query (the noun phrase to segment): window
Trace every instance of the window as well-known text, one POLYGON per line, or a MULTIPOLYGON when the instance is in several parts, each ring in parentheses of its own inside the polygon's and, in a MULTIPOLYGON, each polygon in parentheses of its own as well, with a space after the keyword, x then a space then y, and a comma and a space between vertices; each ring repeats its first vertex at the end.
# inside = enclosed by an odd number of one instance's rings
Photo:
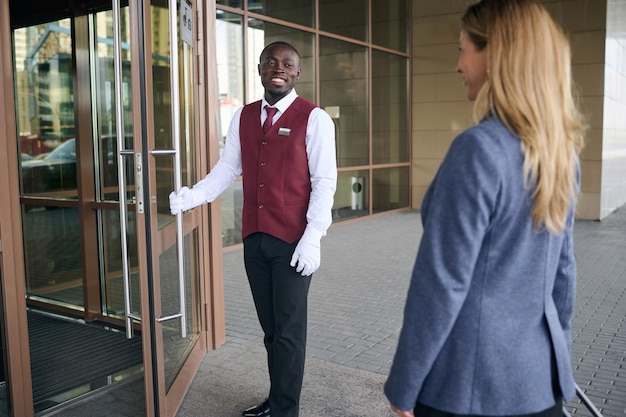
MULTIPOLYGON (((272 41, 283 40, 293 44, 301 55, 302 74, 295 87, 298 94, 321 106, 335 121, 338 171, 338 183, 333 210, 333 220, 337 221, 410 207, 410 178, 409 35, 410 3, 405 0, 390 2, 369 2, 365 0, 319 0, 319 24, 315 26, 315 0, 295 2, 288 0, 217 0, 217 60, 220 101, 220 144, 222 149, 231 117, 237 108, 261 98, 264 93, 257 70, 258 59, 263 48, 272 41)), ((241 243, 241 213, 243 202, 242 184, 238 180, 222 196, 223 246, 241 243)))

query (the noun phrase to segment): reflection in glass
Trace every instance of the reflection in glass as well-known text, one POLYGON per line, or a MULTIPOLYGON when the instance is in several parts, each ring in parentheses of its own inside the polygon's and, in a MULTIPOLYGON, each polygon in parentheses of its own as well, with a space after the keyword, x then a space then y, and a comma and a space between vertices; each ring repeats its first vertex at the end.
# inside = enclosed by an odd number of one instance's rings
POLYGON ((408 105, 408 59, 406 58, 375 50, 372 53, 372 112, 374 116, 372 120, 372 160, 373 164, 408 162, 410 157, 409 148, 408 105))
POLYGON ((373 169, 372 190, 372 205, 373 213, 377 213, 390 210, 409 207, 409 166, 391 168, 377 169, 373 169))
MULTIPOLYGON (((187 338, 181 338, 181 317, 160 321, 162 332, 154 335, 162 338, 166 391, 170 389, 193 347, 198 340, 200 331, 199 256, 200 249, 197 228, 185 235, 183 241, 183 284, 179 280, 177 244, 166 238, 173 229, 171 223, 175 221, 169 210, 169 194, 174 188, 174 156, 170 154, 158 155, 153 154, 152 158, 156 172, 156 201, 159 227, 166 243, 163 249, 158 248, 158 267, 154 272, 154 282, 157 299, 156 305, 160 307, 159 318, 185 313, 187 322, 187 338), (180 284, 184 285, 186 312, 180 311, 180 284), (170 227, 170 231, 163 231, 164 227, 170 227)), ((195 138, 193 114, 193 49, 178 36, 178 44, 174 49, 178 54, 178 72, 175 76, 176 87, 170 80, 171 60, 169 38, 170 30, 180 30, 180 26, 170 29, 168 3, 154 0, 151 7, 153 27, 152 57, 154 128, 155 135, 154 150, 172 150, 179 134, 182 185, 192 186, 196 182, 195 171, 195 138), (176 107, 172 101, 175 96, 174 88, 178 88, 180 102, 178 102, 180 126, 179 132, 172 132, 173 121, 172 108, 176 107)))
POLYGON ((243 31, 242 16, 226 12, 217 14, 216 27, 216 53, 219 99, 219 148, 221 156, 224 147, 227 133, 230 122, 236 110, 245 103, 244 88, 244 72, 245 74, 243 55, 243 31))
POLYGON ((403 52, 408 52, 408 21, 407 16, 410 16, 407 0, 397 0, 393 1, 372 1, 372 43, 378 45, 403 52))
POLYGON ((222 214, 222 243, 224 247, 242 243, 242 221, 243 197, 242 180, 237 180, 230 187, 221 194, 222 214))
POLYGON ((367 70, 368 54, 365 47, 320 36, 320 87, 321 95, 320 99, 321 107, 327 109, 334 119, 337 131, 336 137, 337 145, 337 162, 339 167, 369 165, 369 135, 367 70))
POLYGON ((319 0, 319 29, 325 31, 362 41, 368 41, 368 0, 319 0))
MULTIPOLYGON (((154 19, 154 24, 160 27, 153 29, 152 56, 154 127, 155 137, 154 150, 169 150, 174 148, 174 142, 175 138, 172 129, 172 88, 170 74, 169 15, 167 3, 154 2, 151 9, 153 16, 159 17, 154 19)), ((196 182, 195 155, 195 140, 193 96, 193 48, 178 36, 178 64, 179 72, 177 76, 179 92, 179 114, 180 128, 178 133, 180 142, 179 149, 180 153, 182 186, 191 186, 196 182)), ((174 188, 174 155, 154 157, 156 173, 156 196, 159 227, 164 227, 176 219, 170 214, 169 203, 169 194, 174 188)))
POLYGON ((77 199, 76 152, 76 146, 75 139, 71 138, 59 144, 50 152, 35 158, 26 159, 23 155, 21 159, 22 191, 23 195, 28 196, 46 195, 46 197, 52 197, 77 199))
POLYGON ((216 0, 216 4, 219 5, 223 5, 235 8, 242 8, 242 0, 216 0))
POLYGON ((252 102, 262 98, 264 90, 259 77, 258 66, 260 55, 265 46, 274 41, 285 41, 293 45, 299 51, 301 63, 301 75, 295 86, 297 93, 304 98, 315 103, 315 86, 314 35, 309 33, 255 19, 250 19, 248 25, 248 49, 247 80, 249 88, 248 102, 252 102))
MULTIPOLYGON (((244 86, 245 71, 243 56, 243 30, 242 17, 231 13, 222 13, 218 12, 216 24, 216 38, 219 99, 219 151, 221 156, 225 145, 227 133, 233 114, 245 103, 244 86)), ((228 246, 241 243, 241 214, 243 194, 240 179, 221 194, 222 246, 228 246)), ((259 85, 258 74, 255 83, 259 85)))
POLYGON ((83 309, 83 292, 79 218, 77 208, 23 206, 22 220, 23 224, 24 254, 26 262, 26 290, 29 297, 42 297, 60 304, 69 304, 78 309, 83 309))
POLYGON ((69 18, 58 21, 15 30, 13 39, 14 59, 14 77, 16 84, 17 125, 19 132, 20 169, 22 174, 21 189, 22 196, 38 196, 50 198, 77 199, 76 151, 74 137, 74 114, 71 27, 69 18))
MULTIPOLYGON (((93 210, 103 198, 117 199, 116 192, 107 197, 105 188, 117 188, 115 149, 111 133, 116 122, 113 94, 116 88, 124 90, 124 110, 130 114, 130 72, 128 68, 128 44, 123 42, 124 81, 122 86, 114 86, 112 70, 112 17, 110 12, 102 12, 25 28, 16 29, 13 34, 14 44, 17 116, 22 177, 22 224, 26 294, 28 305, 28 335, 33 401, 36 414, 96 390, 124 381, 142 378, 142 338, 128 339, 106 315, 122 315, 121 286, 115 287, 120 275, 120 235, 118 215, 93 210), (77 120, 94 127, 93 132, 75 137, 74 127, 75 110, 77 120), (96 203, 92 201, 94 186, 91 173, 85 172, 92 164, 96 166, 96 203), (92 106, 75 106, 75 97, 92 97, 92 106), (80 52, 73 49, 72 37, 81 40, 80 52), (95 156, 85 152, 92 144, 96 151, 95 156), (85 196, 85 201, 76 201, 78 195, 85 196), (77 162, 84 164, 77 173, 77 162), (76 150, 82 148, 82 160, 76 150)), ((137 256, 135 222, 131 214, 128 237, 131 248, 131 261, 135 266, 137 256)), ((121 10, 123 38, 128 41, 128 8, 121 10)), ((135 411, 143 407, 143 383, 133 401, 140 403, 127 415, 141 415, 135 411)), ((107 409, 113 415, 126 405, 110 400, 107 409)), ((127 132, 132 121, 130 117, 126 121, 127 132)))
POLYGON ((337 188, 333 208, 333 221, 339 221, 369 215, 369 170, 355 170, 355 171, 338 172, 337 188))
POLYGON ((289 0, 248 0, 248 11, 266 15, 281 20, 306 26, 312 27, 314 22, 314 0, 301 0, 297 1, 289 0))
MULTIPOLYGON (((378 171, 380 182, 377 194, 386 196, 391 200, 384 202, 377 200, 376 210, 380 211, 403 205, 405 201, 385 191, 383 176, 387 182, 394 178, 394 187, 406 191, 405 200, 409 198, 409 188, 400 179, 410 163, 410 134, 408 57, 382 51, 386 49, 406 55, 409 51, 410 5, 409 0, 400 0, 391 2, 360 0, 309 0, 296 4, 289 0, 247 0, 247 10, 252 14, 248 21, 245 53, 241 36, 246 15, 235 10, 220 10, 220 5, 242 8, 238 0, 217 0, 217 39, 218 81, 220 85, 220 144, 222 149, 230 120, 237 106, 257 100, 263 96, 263 88, 259 80, 257 68, 259 54, 270 41, 284 40, 294 44, 302 55, 302 74, 296 86, 296 91, 328 112, 335 124, 338 168, 352 170, 340 173, 334 215, 337 219, 368 215, 369 201, 373 196, 372 179, 367 175, 377 166, 407 165, 387 171, 378 171), (320 37, 279 24, 281 20, 298 23, 299 12, 310 9, 305 25, 320 30, 320 37), (352 177, 364 182, 364 209, 351 209, 352 177), (308 21, 317 13, 319 17, 318 28, 308 21), (344 38, 340 40, 324 36, 330 33, 344 38), (271 23, 254 13, 267 16, 271 23), (403 173, 396 177, 388 172, 403 173)), ((240 243, 239 217, 241 184, 235 184, 222 195, 223 246, 240 243)))
MULTIPOLYGON (((105 312, 102 313, 112 316, 123 317, 125 313, 124 296, 121 240, 119 210, 100 210, 98 227, 101 238, 100 272, 105 312)), ((136 213, 129 210, 127 221, 127 243, 129 267, 131 272, 130 290, 132 313, 140 316, 140 291, 137 272, 138 262, 136 218, 136 213)))
MULTIPOLYGON (((94 66, 95 76, 95 100, 97 117, 96 124, 95 144, 96 162, 96 181, 97 197, 99 201, 119 201, 118 191, 117 118, 115 95, 114 47, 110 40, 113 39, 112 11, 105 11, 97 14, 94 20, 94 27, 96 34, 93 60, 98 64, 94 66)), ((130 63, 130 33, 129 12, 128 8, 122 8, 120 12, 122 75, 122 89, 124 136, 124 149, 133 149, 132 93, 130 63)), ((127 200, 132 201, 134 194, 134 161, 131 156, 126 156, 126 170, 127 200)))
MULTIPOLYGON (((170 388, 194 345, 198 339, 201 327, 199 295, 199 253, 198 230, 196 229, 191 233, 186 235, 184 239, 184 269, 187 334, 187 338, 180 338, 181 319, 173 319, 162 322, 162 334, 165 368, 166 390, 170 388)), ((175 244, 159 256, 159 276, 162 312, 161 317, 169 316, 180 312, 179 304, 180 298, 177 253, 175 244)))

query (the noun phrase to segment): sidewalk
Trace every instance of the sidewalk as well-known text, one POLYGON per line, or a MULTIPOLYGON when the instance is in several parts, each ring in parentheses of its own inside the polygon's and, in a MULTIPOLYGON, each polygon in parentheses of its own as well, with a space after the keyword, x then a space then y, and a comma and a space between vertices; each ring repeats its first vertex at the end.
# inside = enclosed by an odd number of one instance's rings
MULTIPOLYGON (((301 403, 301 417, 386 417, 392 415, 382 391, 396 345, 409 278, 421 235, 421 226, 419 212, 400 212, 352 223, 335 225, 322 243, 322 265, 314 276, 310 290, 307 359, 301 403)), ((577 382, 606 417, 626 416, 626 333, 624 326, 626 306, 626 209, 624 207, 601 222, 579 221, 576 226, 575 241, 579 274, 577 303, 572 333, 574 340, 572 360, 577 382)), ((269 389, 261 331, 255 313, 242 261, 242 249, 224 254, 225 293, 227 341, 222 347, 207 354, 178 413, 177 417, 238 417, 243 409, 264 399, 269 389)), ((576 399, 568 408, 572 416, 590 416, 576 399)))

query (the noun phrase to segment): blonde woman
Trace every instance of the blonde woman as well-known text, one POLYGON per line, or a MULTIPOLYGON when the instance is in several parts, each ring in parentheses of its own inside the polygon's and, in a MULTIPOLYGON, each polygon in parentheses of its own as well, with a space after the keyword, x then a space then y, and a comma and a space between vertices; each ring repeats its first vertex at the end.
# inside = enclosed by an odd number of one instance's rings
POLYGON ((459 44, 460 55, 456 71, 461 75, 468 99, 474 101, 475 126, 456 137, 424 198, 421 212, 424 231, 411 279, 398 346, 384 390, 393 410, 400 416, 562 416, 562 399, 568 401, 576 394, 570 360, 570 326, 575 296, 576 268, 573 250, 574 211, 579 181, 578 155, 582 147, 584 127, 572 95, 569 42, 542 5, 532 0, 483 0, 467 8, 462 20, 459 44))

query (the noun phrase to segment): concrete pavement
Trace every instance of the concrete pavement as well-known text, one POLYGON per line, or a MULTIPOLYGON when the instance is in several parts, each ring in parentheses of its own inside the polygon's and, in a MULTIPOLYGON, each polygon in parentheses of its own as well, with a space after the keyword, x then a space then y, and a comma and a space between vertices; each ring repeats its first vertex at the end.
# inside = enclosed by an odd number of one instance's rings
MULTIPOLYGON (((314 276, 310 290, 307 359, 301 403, 301 417, 386 417, 392 415, 381 390, 391 363, 401 323, 408 282, 422 232, 419 212, 406 210, 356 222, 336 224, 322 241, 322 265, 314 276)), ((579 272, 577 302, 573 324, 573 343, 572 362, 577 383, 606 417, 617 417, 626 415, 626 267, 626 206, 601 221, 578 221, 575 230, 575 248, 579 272)), ((227 342, 217 350, 207 353, 176 417, 238 417, 242 410, 266 397, 269 386, 261 331, 255 313, 239 249, 224 254, 227 342)), ((573 417, 592 415, 576 400, 566 407, 573 417)))

